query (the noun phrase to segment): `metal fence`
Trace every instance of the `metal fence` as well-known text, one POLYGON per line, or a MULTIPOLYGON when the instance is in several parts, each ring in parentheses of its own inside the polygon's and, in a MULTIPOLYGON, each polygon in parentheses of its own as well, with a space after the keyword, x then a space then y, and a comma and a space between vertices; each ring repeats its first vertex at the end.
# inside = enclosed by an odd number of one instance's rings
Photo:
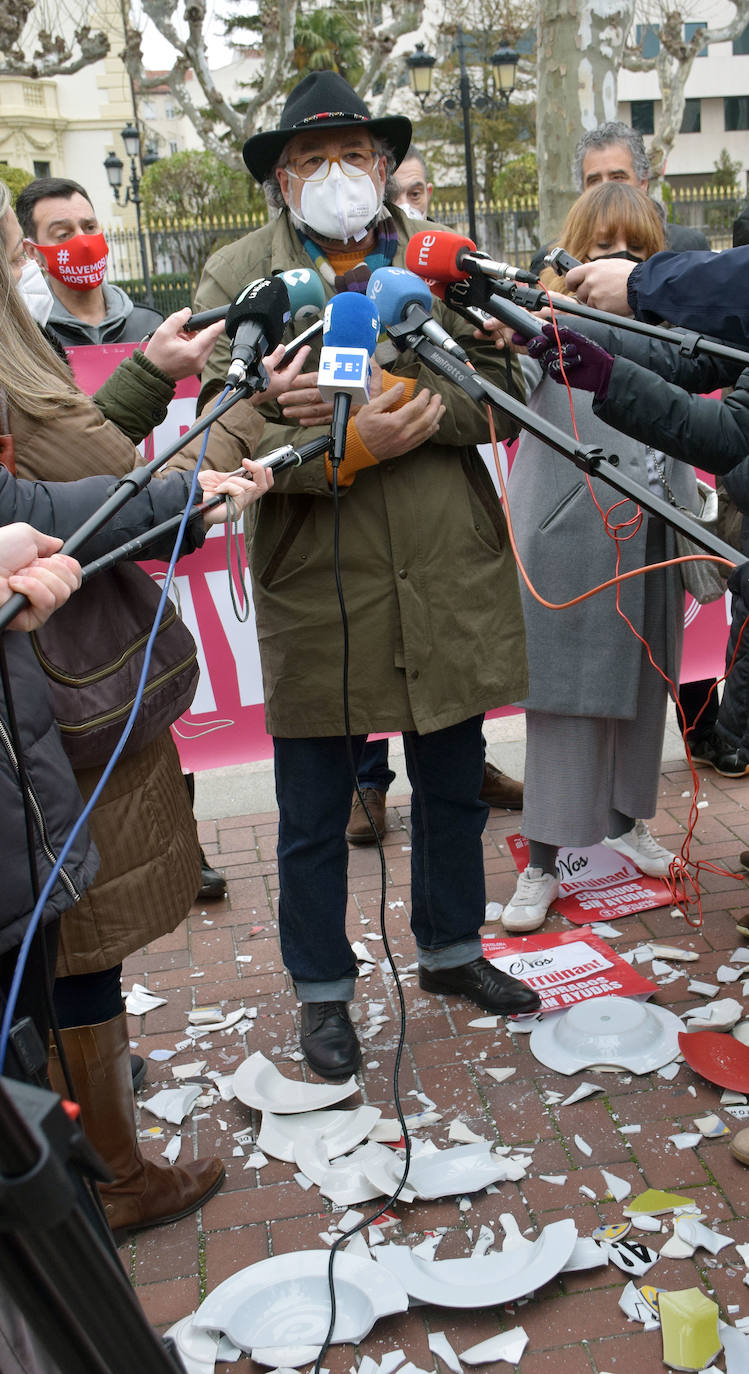
MULTIPOLYGON (((218 248, 263 225, 266 217, 246 214, 201 221, 164 220, 145 227, 144 239, 151 272, 154 304, 165 314, 191 303, 206 259, 218 248)), ((482 249, 492 256, 526 268, 539 245, 538 204, 536 197, 513 201, 479 202, 476 207, 477 238, 482 249)), ((739 189, 702 187, 669 193, 668 213, 670 220, 702 230, 715 251, 732 246, 732 225, 744 198, 739 189)), ((118 227, 106 230, 110 249, 109 278, 124 287, 135 300, 142 301, 145 295, 140 241, 136 232, 118 227)), ((466 235, 469 227, 465 202, 450 201, 438 195, 432 208, 435 219, 466 235)))

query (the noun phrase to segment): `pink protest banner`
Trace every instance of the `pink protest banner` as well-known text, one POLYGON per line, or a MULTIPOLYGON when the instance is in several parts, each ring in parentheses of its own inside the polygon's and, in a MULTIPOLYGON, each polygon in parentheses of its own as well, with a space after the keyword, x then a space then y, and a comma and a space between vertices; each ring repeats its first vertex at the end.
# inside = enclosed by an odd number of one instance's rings
MULTIPOLYGON (((175 586, 183 618, 197 641, 201 675, 198 690, 190 712, 177 723, 173 730, 184 769, 193 771, 258 760, 272 756, 272 742, 265 732, 262 683, 253 612, 245 625, 235 619, 230 599, 223 530, 213 528, 201 549, 179 563, 175 586)), ((681 680, 716 676, 722 671, 726 633, 726 615, 723 601, 707 607, 696 607, 685 633, 685 668, 681 680)), ((79 386, 92 395, 121 361, 135 350, 137 344, 115 344, 70 348, 67 353, 79 386)), ((148 457, 164 448, 192 424, 199 385, 194 377, 179 382, 166 419, 148 441, 148 457)), ((163 574, 163 565, 154 562, 142 564, 154 577, 163 574)), ((492 717, 514 713, 514 708, 508 706, 489 713, 492 717)), ((490 449, 484 456, 496 483, 490 449)), ((244 583, 251 602, 249 574, 244 583)), ((511 460, 501 448, 504 463, 511 460)))
POLYGON ((521 980, 539 993, 542 1011, 556 1011, 600 996, 648 997, 657 990, 657 986, 645 978, 623 960, 586 926, 578 930, 563 933, 507 938, 484 935, 482 942, 484 956, 498 969, 521 980))
MULTIPOLYGON (((592 920, 608 921, 639 912, 671 904, 673 899, 669 886, 663 879, 647 877, 626 857, 604 845, 600 844, 586 848, 559 847, 556 865, 560 886, 560 896, 554 902, 554 909, 576 925, 583 925, 592 920)), ((527 867, 529 860, 528 843, 521 834, 508 836, 508 846, 519 873, 527 867)))

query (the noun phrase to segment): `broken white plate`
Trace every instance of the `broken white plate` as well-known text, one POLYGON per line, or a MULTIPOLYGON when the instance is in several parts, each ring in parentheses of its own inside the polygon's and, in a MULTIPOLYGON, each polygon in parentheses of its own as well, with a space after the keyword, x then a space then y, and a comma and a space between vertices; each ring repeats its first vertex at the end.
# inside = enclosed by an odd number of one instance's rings
POLYGON ((518 1365, 528 1342, 528 1337, 523 1327, 515 1327, 508 1331, 484 1341, 460 1353, 460 1359, 472 1365, 503 1361, 510 1365, 518 1365))
POLYGON ((576 1272, 609 1265, 609 1257, 604 1247, 600 1246, 593 1237, 580 1237, 576 1242, 572 1254, 561 1272, 576 1272))
MULTIPOLYGON (((399 1185, 404 1173, 405 1160, 391 1150, 385 1150, 383 1154, 368 1157, 361 1165, 369 1181, 377 1190, 377 1196, 390 1197, 399 1185)), ((398 1195, 398 1202, 410 1203, 417 1199, 418 1194, 407 1179, 398 1195)))
POLYGON ((577 1238, 577 1230, 573 1219, 567 1218, 548 1225, 528 1251, 511 1250, 508 1254, 488 1255, 474 1259, 424 1260, 414 1254, 405 1246, 392 1244, 377 1247, 376 1260, 399 1279, 411 1297, 440 1306, 462 1308, 489 1306, 513 1301, 539 1289, 559 1273, 572 1255, 577 1238))
POLYGON ((667 1009, 617 996, 605 996, 583 1003, 544 1019, 531 1033, 530 1050, 541 1063, 564 1074, 570 1074, 582 1069, 611 1066, 625 1068, 637 1073, 644 1073, 665 1065, 679 1053, 678 1033, 684 1029, 681 1020, 667 1009))
POLYGON ((180 1088, 164 1089, 157 1093, 150 1099, 143 1101, 142 1105, 150 1113, 165 1120, 177 1125, 187 1116, 202 1092, 201 1086, 188 1084, 180 1088))
POLYGON ((457 1194, 474 1193, 493 1183, 510 1179, 515 1181, 525 1176, 525 1167, 516 1157, 503 1158, 492 1153, 490 1142, 474 1145, 465 1145, 412 1159, 407 1180, 421 1199, 430 1200, 457 1194))
POLYGON ((295 1162, 295 1143, 303 1136, 319 1135, 324 1139, 329 1160, 345 1154, 365 1139, 381 1117, 381 1110, 368 1105, 362 1105, 351 1110, 314 1110, 297 1114, 281 1115, 268 1111, 263 1112, 261 1126, 257 1141, 259 1147, 275 1158, 291 1163, 295 1162))
POLYGON ((431 1352, 439 1357, 453 1374, 462 1374, 462 1368, 457 1355, 444 1332, 435 1332, 428 1335, 428 1345, 431 1352))
POLYGON ((214 1374, 219 1342, 220 1332, 196 1328, 193 1323, 195 1314, 193 1313, 173 1324, 165 1334, 173 1339, 186 1374, 214 1374))
POLYGON ((672 960, 687 961, 697 961, 700 955, 695 951, 687 950, 680 947, 654 943, 649 944, 650 953, 655 957, 672 960))
POLYGON ((707 1005, 688 1009, 681 1015, 688 1031, 705 1030, 711 1030, 716 1031, 727 1030, 736 1025, 743 1015, 743 1007, 736 999, 724 998, 713 1002, 707 1005))
POLYGON ((676 1218, 674 1229, 676 1235, 687 1244, 697 1248, 707 1249, 714 1256, 726 1247, 734 1243, 733 1238, 723 1235, 712 1230, 699 1221, 687 1216, 680 1216, 676 1218))
POLYGON ((127 994, 125 1000, 125 1008, 128 1013, 134 1015, 142 1015, 166 1003, 167 999, 150 993, 145 986, 134 982, 132 989, 127 994))
POLYGON ((390 1160, 390 1152, 384 1145, 369 1141, 351 1154, 330 1162, 327 1157, 325 1140, 319 1136, 301 1137, 296 1143, 296 1162, 299 1169, 317 1185, 322 1195, 330 1199, 335 1205, 348 1206, 361 1202, 370 1201, 382 1194, 379 1186, 371 1182, 366 1171, 367 1162, 390 1160))
POLYGON ((731 1031, 732 1036, 745 1045, 749 1045, 749 1019, 743 1019, 734 1025, 731 1031))
POLYGON ((234 1074, 233 1085, 236 1098, 250 1107, 279 1114, 293 1114, 314 1109, 320 1109, 338 1102, 359 1091, 359 1086, 354 1075, 341 1084, 324 1083, 314 1084, 288 1079, 260 1052, 256 1052, 244 1061, 234 1074))
POLYGON ((645 1274, 657 1261, 659 1257, 658 1252, 652 1250, 642 1242, 631 1238, 607 1242, 606 1246, 609 1259, 624 1272, 641 1276, 645 1274))
POLYGON ((279 1371, 298 1368, 303 1365, 311 1363, 316 1360, 319 1350, 319 1346, 284 1346, 282 1347, 252 1347, 250 1354, 254 1362, 279 1371))
MULTIPOLYGON (((331 1321, 328 1276, 330 1257, 328 1250, 311 1250, 271 1257, 239 1271, 210 1292, 192 1320, 199 1328, 223 1331, 245 1351, 253 1351, 282 1346, 316 1346, 311 1358, 316 1358, 331 1321)), ((333 1343, 360 1342, 379 1318, 408 1310, 408 1294, 395 1276, 371 1260, 366 1261, 340 1251, 335 1255, 333 1271, 336 1297, 336 1317, 332 1338, 333 1343)))

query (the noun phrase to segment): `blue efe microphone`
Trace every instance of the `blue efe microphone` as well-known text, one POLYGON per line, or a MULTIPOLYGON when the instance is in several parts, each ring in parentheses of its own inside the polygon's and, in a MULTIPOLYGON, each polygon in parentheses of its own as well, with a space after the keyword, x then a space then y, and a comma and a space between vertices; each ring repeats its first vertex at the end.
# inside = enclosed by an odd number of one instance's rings
POLYGON ((347 421, 352 403, 363 406, 369 401, 371 374, 371 357, 376 347, 380 326, 379 314, 371 301, 362 293, 344 292, 333 297, 327 305, 323 319, 323 345, 318 366, 318 389, 325 400, 333 400, 334 407, 331 434, 330 460, 335 468, 344 456, 347 421))
POLYGON ((433 298, 425 282, 409 270, 393 266, 377 268, 372 274, 366 288, 366 294, 378 308, 383 327, 406 321, 433 343, 449 352, 464 362, 468 361, 466 352, 432 316, 433 298))

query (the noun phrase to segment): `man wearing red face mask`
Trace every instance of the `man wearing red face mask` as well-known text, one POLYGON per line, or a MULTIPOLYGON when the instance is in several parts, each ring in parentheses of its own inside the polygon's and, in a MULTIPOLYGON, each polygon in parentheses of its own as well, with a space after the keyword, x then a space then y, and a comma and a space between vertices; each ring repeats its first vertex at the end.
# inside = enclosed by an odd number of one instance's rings
POLYGON ((20 193, 15 208, 24 236, 24 248, 29 257, 36 261, 46 276, 55 300, 46 327, 65 346, 121 342, 138 342, 157 327, 164 316, 151 308, 135 304, 121 288, 105 281, 108 246, 85 189, 74 181, 56 178, 37 178, 20 193))

